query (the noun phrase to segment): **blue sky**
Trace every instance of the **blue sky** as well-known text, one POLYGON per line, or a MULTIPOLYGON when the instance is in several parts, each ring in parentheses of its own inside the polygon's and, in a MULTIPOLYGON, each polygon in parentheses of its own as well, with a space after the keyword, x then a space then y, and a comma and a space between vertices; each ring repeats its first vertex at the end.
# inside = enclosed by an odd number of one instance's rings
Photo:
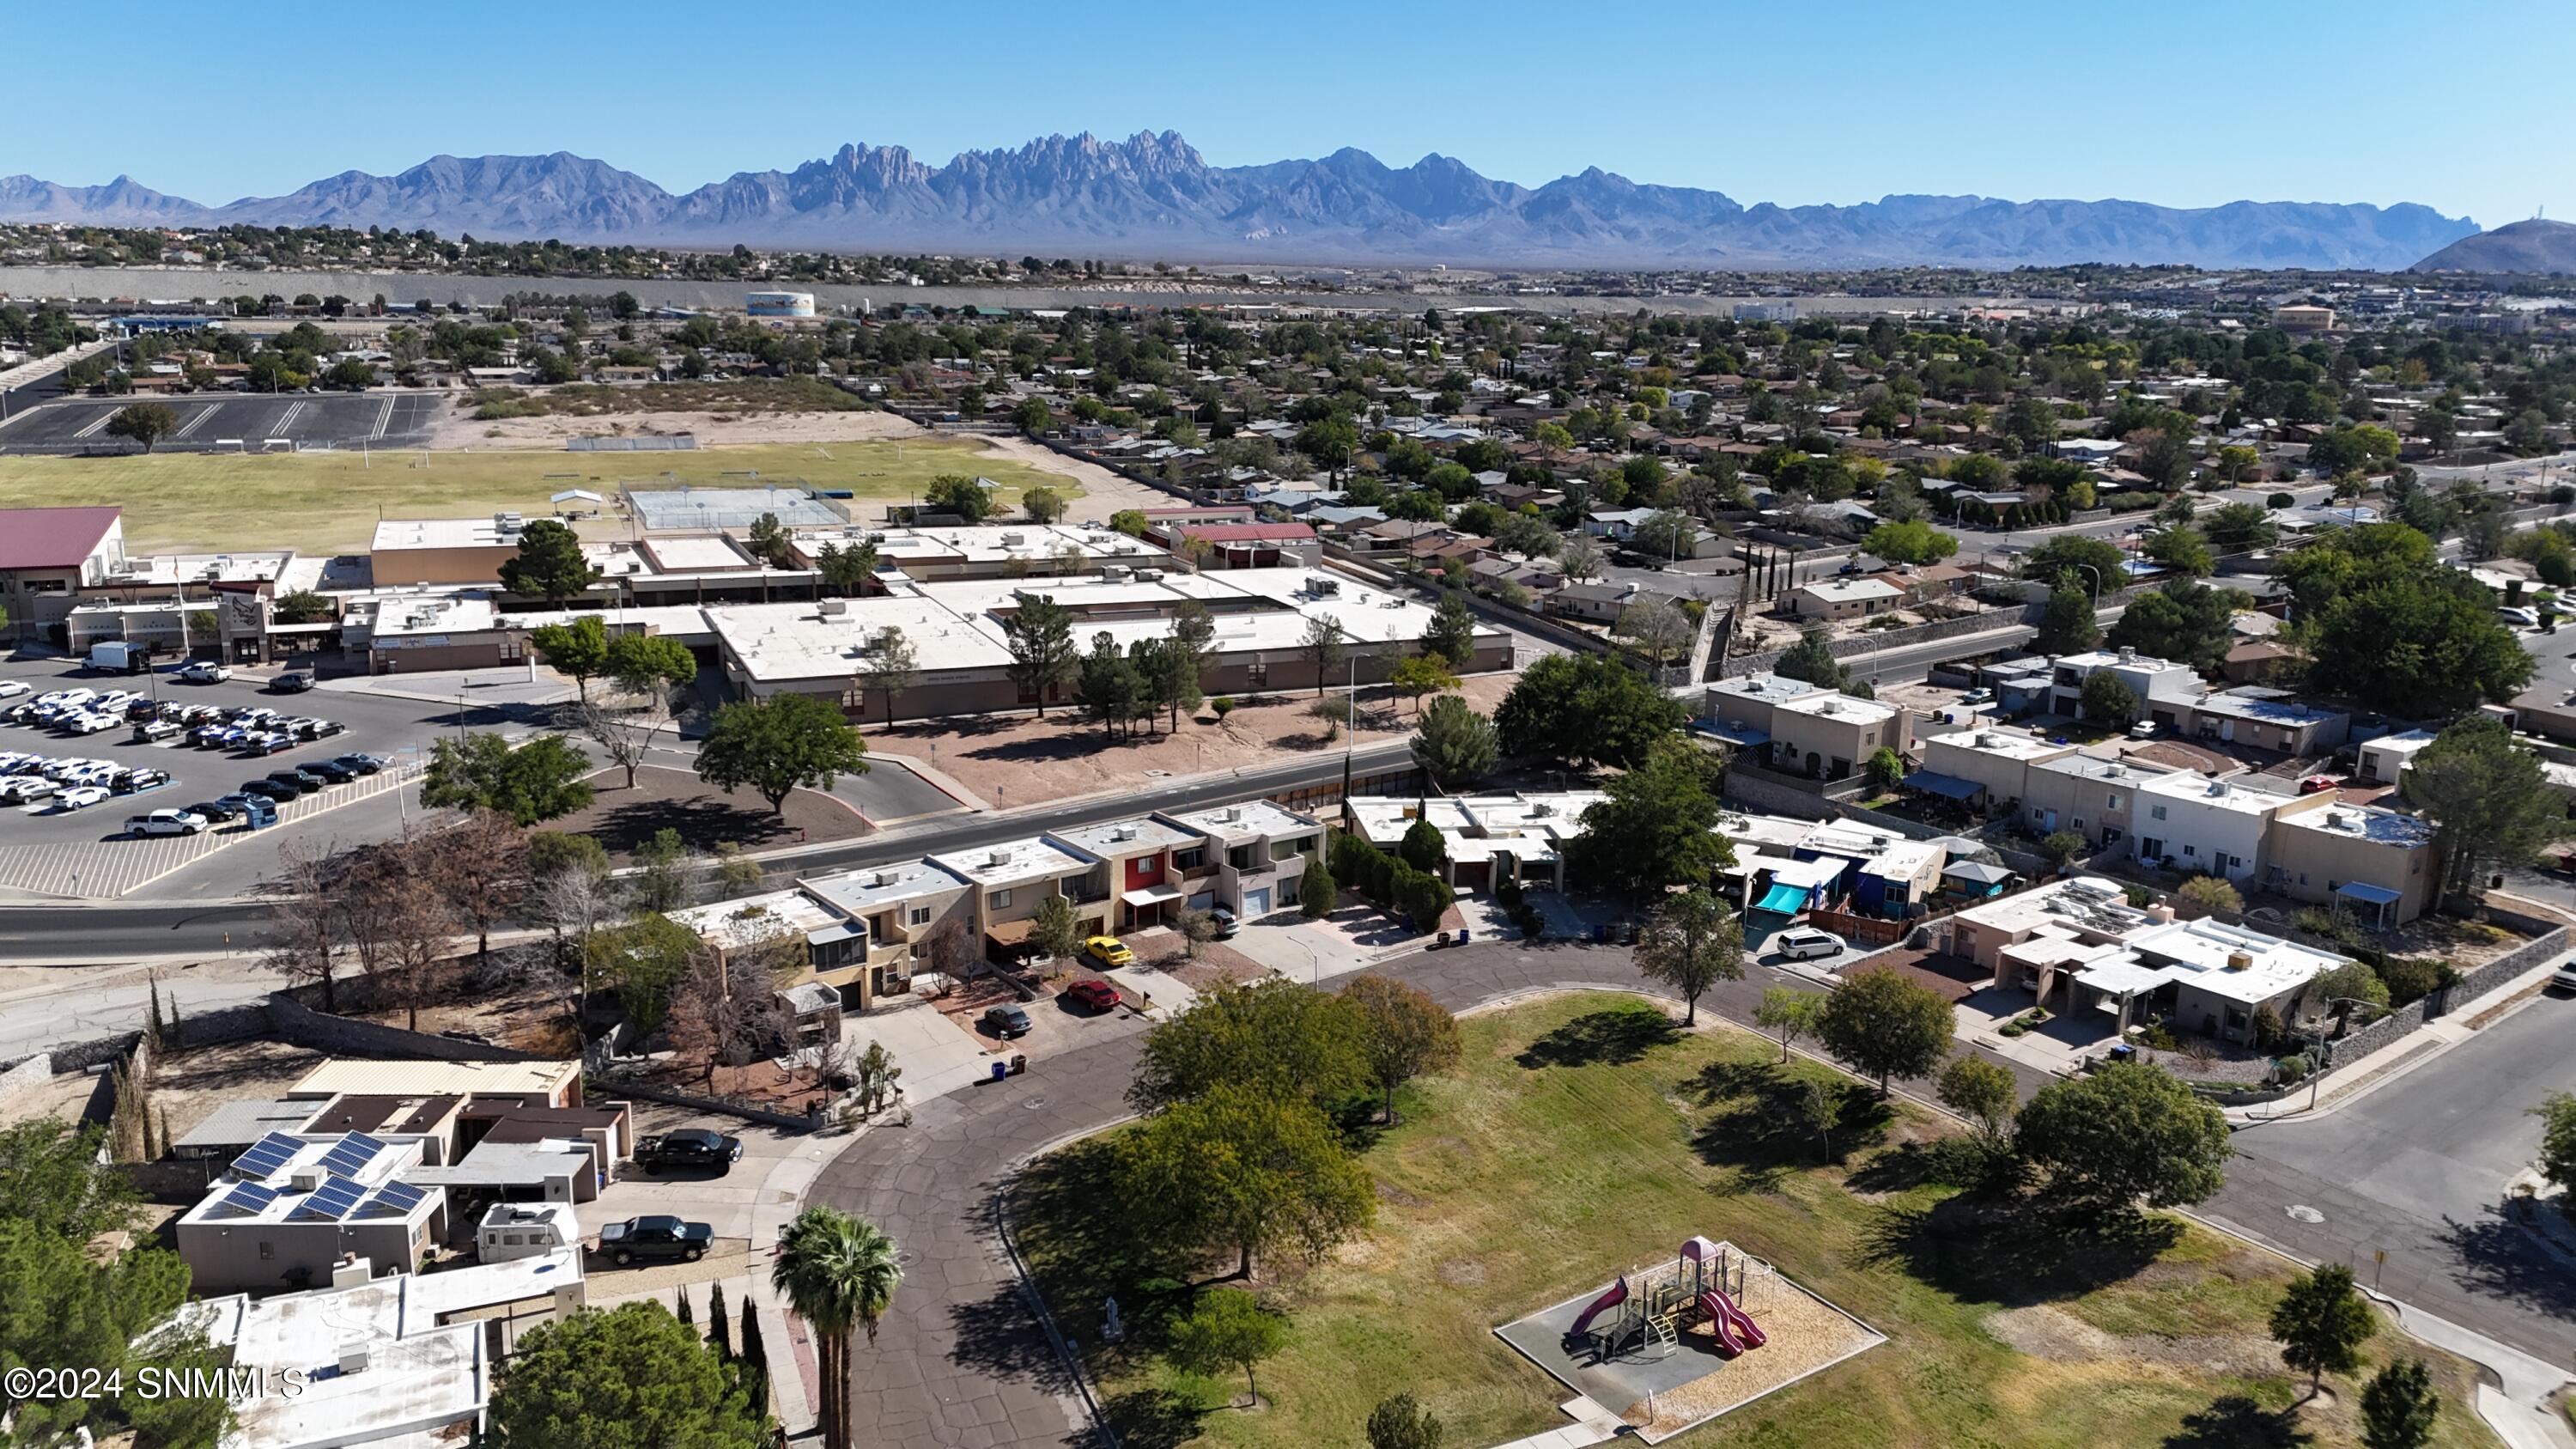
POLYGON ((2547 209, 2576 221, 2576 148, 2552 71, 2576 50, 2576 5, 2562 0, 2460 0, 2437 11, 2374 0, 2333 3, 1783 4, 1344 3, 840 4, 250 3, 106 4, 18 7, 0 27, 13 61, 0 109, 0 170, 89 185, 125 171, 147 185, 210 203, 281 192, 342 169, 393 172, 436 153, 575 151, 633 170, 677 192, 737 171, 790 166, 851 142, 906 145, 926 161, 1051 133, 1179 130, 1215 164, 1244 164, 1357 146, 1398 165, 1435 150, 1526 185, 1595 164, 1641 181, 1714 187, 1744 202, 1857 202, 1900 191, 2212 204, 2236 199, 2419 202, 2493 226, 2547 209))

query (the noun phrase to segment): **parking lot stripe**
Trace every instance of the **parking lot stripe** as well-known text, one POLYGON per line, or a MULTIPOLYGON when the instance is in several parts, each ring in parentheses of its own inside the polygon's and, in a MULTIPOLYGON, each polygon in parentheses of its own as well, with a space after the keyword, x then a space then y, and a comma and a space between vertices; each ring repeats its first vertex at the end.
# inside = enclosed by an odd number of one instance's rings
MULTIPOLYGON (((46 894, 102 899, 122 896, 230 846, 255 838, 262 833, 236 826, 193 835, 103 840, 79 845, 51 844, 0 847, 0 885, 46 894)), ((283 826, 410 784, 423 772, 419 764, 397 764, 374 776, 326 788, 323 792, 284 804, 278 813, 283 826)), ((24 814, 40 814, 50 807, 40 804, 25 808, 24 814)), ((143 797, 116 797, 143 808, 143 797)), ((101 816, 103 828, 122 822, 101 816)))
POLYGON ((189 438, 221 409, 223 404, 219 402, 204 407, 189 418, 187 422, 175 431, 172 436, 179 439, 189 438))
POLYGON ((76 439, 84 439, 92 436, 102 430, 115 415, 115 411, 102 409, 97 417, 76 431, 72 436, 76 439))
POLYGON ((285 411, 271 427, 274 436, 289 436, 289 429, 306 406, 304 400, 299 399, 287 407, 285 411))
POLYGON ((370 441, 381 440, 386 434, 394 411, 396 399, 389 394, 385 399, 369 437, 370 441))

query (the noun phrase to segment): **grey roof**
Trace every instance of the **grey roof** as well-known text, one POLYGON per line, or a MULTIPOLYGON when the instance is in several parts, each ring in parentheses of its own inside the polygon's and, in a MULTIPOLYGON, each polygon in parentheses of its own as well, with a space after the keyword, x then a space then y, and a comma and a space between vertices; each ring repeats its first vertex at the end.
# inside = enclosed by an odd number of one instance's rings
POLYGON ((317 1101, 238 1100, 220 1103, 208 1117, 174 1144, 175 1149, 201 1151, 213 1149, 248 1146, 272 1131, 298 1131, 325 1105, 317 1101))

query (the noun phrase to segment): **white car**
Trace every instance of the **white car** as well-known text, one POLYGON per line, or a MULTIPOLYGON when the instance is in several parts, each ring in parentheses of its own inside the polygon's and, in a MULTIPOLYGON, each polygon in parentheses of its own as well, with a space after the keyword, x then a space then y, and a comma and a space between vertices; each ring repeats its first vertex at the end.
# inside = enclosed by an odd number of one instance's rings
POLYGON ((56 805, 59 810, 68 811, 78 810, 104 802, 111 797, 111 793, 105 786, 91 785, 79 785, 63 791, 56 798, 56 805))
POLYGON ((2562 990, 2576 990, 2576 960, 2571 960, 2557 968, 2553 973, 2550 984, 2554 988, 2562 990))
POLYGON ((1774 936, 1771 942, 1773 949, 1785 960, 1805 960, 1838 955, 1846 948, 1839 938, 1825 932, 1811 929, 1793 929, 1774 936))
POLYGON ((212 683, 228 681, 233 677, 234 672, 230 666, 210 661, 195 661, 178 670, 177 678, 192 683, 212 683))
POLYGON ((33 702, 39 706, 48 707, 66 707, 86 703, 96 697, 96 691, 83 687, 71 687, 39 695, 33 702))
POLYGON ((73 715, 65 721, 64 727, 69 733, 80 735, 101 733, 118 727, 122 722, 121 715, 111 713, 91 711, 73 715))
POLYGON ((211 824, 205 816, 181 809, 165 808, 129 818, 126 822, 126 832, 133 836, 192 835, 204 832, 211 824))
POLYGON ((2497 614, 2507 622, 2528 629, 2537 629, 2541 622, 2538 612, 2532 608, 2520 606, 2505 606, 2497 609, 2497 614))
POLYGON ((31 687, 23 681, 11 679, 0 679, 0 699, 8 699, 29 694, 31 687))
POLYGON ((21 804, 50 795, 58 789, 54 781, 38 775, 20 775, 0 779, 0 803, 21 804))

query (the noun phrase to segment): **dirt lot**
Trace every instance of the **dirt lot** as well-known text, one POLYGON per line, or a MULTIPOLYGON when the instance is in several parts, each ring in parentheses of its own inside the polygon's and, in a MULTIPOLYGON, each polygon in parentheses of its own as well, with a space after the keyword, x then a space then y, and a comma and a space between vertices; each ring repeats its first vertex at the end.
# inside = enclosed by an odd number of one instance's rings
POLYGON ((327 1057, 323 1053, 273 1040, 257 1039, 165 1054, 155 1062, 152 1096, 154 1107, 165 1116, 174 1141, 203 1123, 220 1104, 230 1101, 272 1100, 281 1097, 327 1057))
POLYGON ((895 414, 868 410, 821 412, 680 411, 603 416, 550 416, 479 420, 469 406, 442 413, 428 441, 434 449, 560 449, 569 438, 594 435, 647 437, 694 434, 701 447, 771 443, 815 443, 927 437, 928 431, 895 414))
POLYGON ((1119 510, 1182 507, 1183 499, 1128 479, 1104 467, 1063 455, 1023 437, 985 437, 988 449, 1038 469, 1067 475, 1082 484, 1083 494, 1071 502, 1067 518, 1074 522, 1105 521, 1119 510))
POLYGON ((604 771, 590 777, 597 793, 590 807, 548 825, 551 830, 596 836, 613 857, 625 863, 662 828, 674 828, 693 851, 707 853, 728 842, 752 852, 800 843, 848 840, 870 833, 868 825, 853 809, 834 797, 800 789, 788 796, 783 813, 773 813, 759 796, 744 789, 728 794, 700 782, 692 772, 648 765, 638 772, 636 788, 626 788, 622 769, 604 771))
MULTIPOLYGON (((1280 754, 1311 754, 1410 737, 1415 727, 1414 707, 1377 689, 1362 692, 1359 732, 1328 738, 1321 721, 1309 714, 1312 692, 1270 694, 1234 710, 1221 725, 1206 707, 1179 729, 1115 741, 1071 711, 1055 708, 1042 721, 1033 716, 931 721, 868 729, 871 751, 921 760, 996 808, 1131 789, 1152 780, 1204 774, 1276 762, 1280 754)), ((1460 693, 1480 712, 1490 713, 1516 679, 1509 672, 1470 677, 1460 693)), ((1346 693, 1327 691, 1326 699, 1345 700, 1346 693)))

